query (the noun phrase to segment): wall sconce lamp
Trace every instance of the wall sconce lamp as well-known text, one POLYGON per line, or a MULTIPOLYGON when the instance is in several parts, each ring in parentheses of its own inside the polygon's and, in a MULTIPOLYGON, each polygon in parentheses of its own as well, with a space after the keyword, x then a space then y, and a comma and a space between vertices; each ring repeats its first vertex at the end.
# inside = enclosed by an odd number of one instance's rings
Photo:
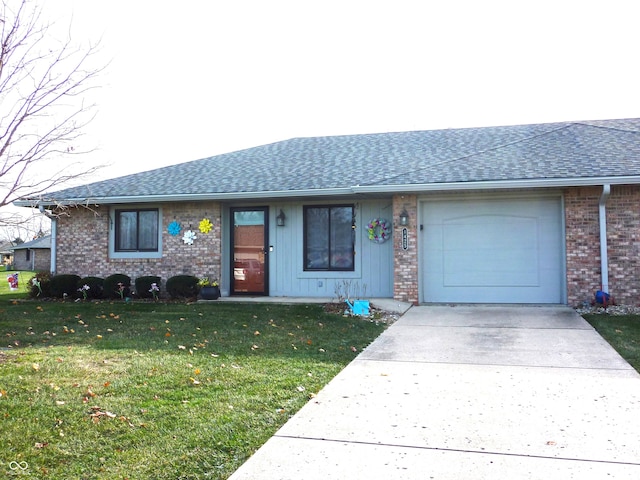
POLYGON ((406 226, 408 225, 409 215, 406 210, 406 209, 403 208, 403 211, 400 213, 399 218, 399 222, 401 226, 406 226))
POLYGON ((280 213, 276 216, 276 225, 280 227, 285 226, 285 221, 286 217, 282 209, 280 209, 280 213))

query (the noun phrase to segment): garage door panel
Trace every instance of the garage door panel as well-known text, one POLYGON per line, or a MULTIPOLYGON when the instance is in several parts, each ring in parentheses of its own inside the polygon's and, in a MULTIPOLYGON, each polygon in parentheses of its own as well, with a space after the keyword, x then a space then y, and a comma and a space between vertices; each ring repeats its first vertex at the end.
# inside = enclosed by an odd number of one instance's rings
POLYGON ((443 280, 444 286, 493 286, 533 286, 539 283, 538 253, 539 247, 538 222, 536 218, 499 215, 477 215, 444 220, 442 240, 443 280), (475 265, 471 270, 470 265, 475 265))
POLYGON ((438 201, 425 203, 423 207, 424 226, 422 267, 423 271, 423 300, 429 302, 546 303, 562 303, 562 263, 561 206, 559 197, 547 198, 533 199, 438 201))

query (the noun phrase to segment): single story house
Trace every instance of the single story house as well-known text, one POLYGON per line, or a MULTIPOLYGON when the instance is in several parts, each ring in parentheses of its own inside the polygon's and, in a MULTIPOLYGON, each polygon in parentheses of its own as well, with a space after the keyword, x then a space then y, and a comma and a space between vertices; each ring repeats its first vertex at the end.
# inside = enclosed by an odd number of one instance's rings
POLYGON ((0 254, 1 258, 0 265, 9 266, 13 263, 13 254, 14 254, 13 250, 14 244, 11 242, 7 242, 0 245, 0 254))
POLYGON ((343 288, 356 286, 362 298, 386 297, 413 303, 544 303, 577 305, 592 301, 597 290, 608 292, 620 303, 640 304, 640 118, 475 128, 452 129, 291 139, 19 200, 16 205, 42 208, 53 214, 52 271, 101 276, 122 272, 132 277, 157 274, 165 280, 178 273, 212 277, 220 280, 222 295, 311 296, 333 297, 343 288))
POLYGON ((18 270, 45 271, 50 271, 52 258, 51 251, 52 238, 50 234, 12 247, 13 253, 13 269, 18 270))

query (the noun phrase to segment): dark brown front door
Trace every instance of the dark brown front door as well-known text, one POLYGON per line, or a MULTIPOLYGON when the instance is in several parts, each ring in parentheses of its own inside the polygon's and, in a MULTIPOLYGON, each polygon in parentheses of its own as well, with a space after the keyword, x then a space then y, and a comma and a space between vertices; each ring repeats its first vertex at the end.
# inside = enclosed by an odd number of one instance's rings
POLYGON ((232 294, 239 295, 247 294, 260 295, 268 295, 268 270, 267 229, 268 211, 267 207, 254 207, 250 208, 232 208, 231 215, 233 224, 232 237, 233 267, 232 276, 232 294))

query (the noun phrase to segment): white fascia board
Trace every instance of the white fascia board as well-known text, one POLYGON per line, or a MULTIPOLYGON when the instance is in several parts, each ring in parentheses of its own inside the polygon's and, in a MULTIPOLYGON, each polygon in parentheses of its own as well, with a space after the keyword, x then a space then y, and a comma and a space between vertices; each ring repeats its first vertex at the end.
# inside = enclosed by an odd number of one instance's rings
POLYGON ((47 198, 14 201, 13 205, 18 206, 36 208, 41 204, 47 206, 61 205, 65 206, 76 205, 124 204, 160 202, 204 201, 209 200, 222 201, 306 197, 351 195, 356 194, 391 194, 395 193, 476 190, 486 190, 567 187, 632 184, 640 184, 640 176, 628 176, 538 179, 509 180, 415 184, 355 186, 342 188, 245 192, 164 195, 124 196, 81 198, 71 198, 58 202, 47 198))
POLYGON ((65 206, 76 205, 97 205, 118 204, 174 202, 216 200, 214 201, 237 200, 247 200, 269 198, 328 196, 348 195, 353 194, 352 188, 335 188, 333 189, 299 190, 244 192, 196 194, 158 195, 97 197, 85 198, 71 198, 58 201, 45 198, 41 199, 19 200, 12 203, 16 206, 21 206, 35 208, 42 204, 50 206, 57 205, 65 206))
POLYGON ((356 186, 352 187, 353 193, 374 193, 427 192, 439 191, 472 190, 514 189, 535 188, 598 186, 605 184, 617 185, 626 184, 640 184, 640 176, 618 176, 616 177, 597 177, 575 178, 541 179, 509 180, 501 181, 457 182, 444 183, 422 184, 388 185, 356 186))

